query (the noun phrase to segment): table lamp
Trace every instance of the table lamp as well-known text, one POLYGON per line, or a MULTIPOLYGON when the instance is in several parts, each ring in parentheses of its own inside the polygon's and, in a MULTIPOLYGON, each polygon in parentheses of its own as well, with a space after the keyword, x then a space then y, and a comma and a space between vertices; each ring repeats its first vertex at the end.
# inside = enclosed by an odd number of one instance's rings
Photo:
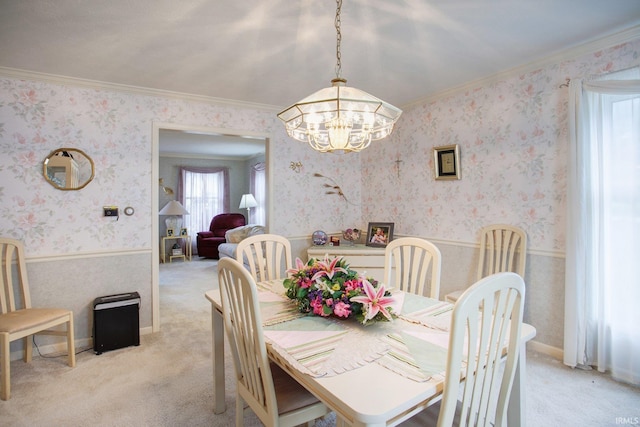
POLYGON ((249 222, 250 214, 250 208, 257 207, 258 205, 257 201, 253 195, 249 193, 250 194, 245 194, 242 196, 239 208, 242 209, 246 208, 247 210, 247 219, 249 222))
POLYGON ((164 215, 168 216, 165 220, 165 222, 167 229, 172 229, 175 231, 179 231, 182 226, 183 221, 182 216, 190 213, 177 201, 173 200, 168 203, 159 211, 159 215, 164 215))

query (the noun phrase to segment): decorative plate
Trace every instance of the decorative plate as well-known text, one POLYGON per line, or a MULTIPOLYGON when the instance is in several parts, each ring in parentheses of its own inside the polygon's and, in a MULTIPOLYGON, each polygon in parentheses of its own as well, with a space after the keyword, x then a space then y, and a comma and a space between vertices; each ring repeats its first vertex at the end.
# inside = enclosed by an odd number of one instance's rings
POLYGON ((324 231, 320 230, 316 230, 312 235, 313 244, 316 245, 324 245, 326 244, 328 239, 327 235, 324 231))

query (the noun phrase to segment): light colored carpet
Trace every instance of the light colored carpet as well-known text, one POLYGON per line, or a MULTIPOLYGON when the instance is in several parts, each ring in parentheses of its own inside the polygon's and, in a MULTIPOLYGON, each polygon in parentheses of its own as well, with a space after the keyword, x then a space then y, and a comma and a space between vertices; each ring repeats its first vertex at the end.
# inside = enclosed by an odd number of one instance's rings
MULTIPOLYGON (((235 424, 235 382, 232 377, 231 357, 227 353, 227 412, 216 416, 212 411, 212 378, 210 306, 203 293, 217 286, 217 261, 196 258, 191 262, 160 265, 160 289, 161 333, 141 336, 141 345, 95 355, 91 350, 78 355, 76 368, 66 367, 66 357, 42 358, 35 355, 32 363, 12 362, 12 398, 8 401, 0 401, 0 425, 5 426, 227 426, 235 424)), ((544 355, 528 351, 527 421, 529 426, 591 426, 595 427, 619 425, 615 417, 640 417, 640 389, 620 384, 599 373, 573 370, 544 355)), ((245 416, 245 426, 261 425, 253 414, 245 416)), ((335 426, 334 417, 317 422, 317 427, 335 426)), ((392 392, 379 385, 381 393, 392 392)))

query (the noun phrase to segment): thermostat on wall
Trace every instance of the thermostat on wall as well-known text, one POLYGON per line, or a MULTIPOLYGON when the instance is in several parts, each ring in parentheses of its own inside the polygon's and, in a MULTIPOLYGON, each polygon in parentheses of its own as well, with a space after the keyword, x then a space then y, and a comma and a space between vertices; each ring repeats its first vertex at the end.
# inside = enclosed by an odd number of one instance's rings
POLYGON ((103 208, 105 217, 118 217, 118 207, 116 206, 104 206, 103 208))

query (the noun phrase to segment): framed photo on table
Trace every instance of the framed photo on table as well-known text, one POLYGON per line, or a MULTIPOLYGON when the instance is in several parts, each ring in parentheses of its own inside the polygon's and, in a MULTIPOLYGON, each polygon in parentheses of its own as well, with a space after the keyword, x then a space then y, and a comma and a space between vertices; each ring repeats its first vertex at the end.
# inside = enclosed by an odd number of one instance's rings
POLYGON ((167 232, 166 236, 168 237, 172 237, 175 236, 175 233, 173 228, 168 228, 166 232, 167 232))
POLYGON ((188 235, 188 231, 187 228, 181 228, 180 231, 180 236, 186 236, 188 235))
POLYGON ((459 148, 458 144, 445 146, 434 147, 434 158, 435 180, 459 180, 461 177, 460 161, 459 148))
POLYGON ((386 247, 387 245, 393 238, 394 223, 383 223, 369 222, 367 230, 367 236, 366 245, 374 247, 386 247))

